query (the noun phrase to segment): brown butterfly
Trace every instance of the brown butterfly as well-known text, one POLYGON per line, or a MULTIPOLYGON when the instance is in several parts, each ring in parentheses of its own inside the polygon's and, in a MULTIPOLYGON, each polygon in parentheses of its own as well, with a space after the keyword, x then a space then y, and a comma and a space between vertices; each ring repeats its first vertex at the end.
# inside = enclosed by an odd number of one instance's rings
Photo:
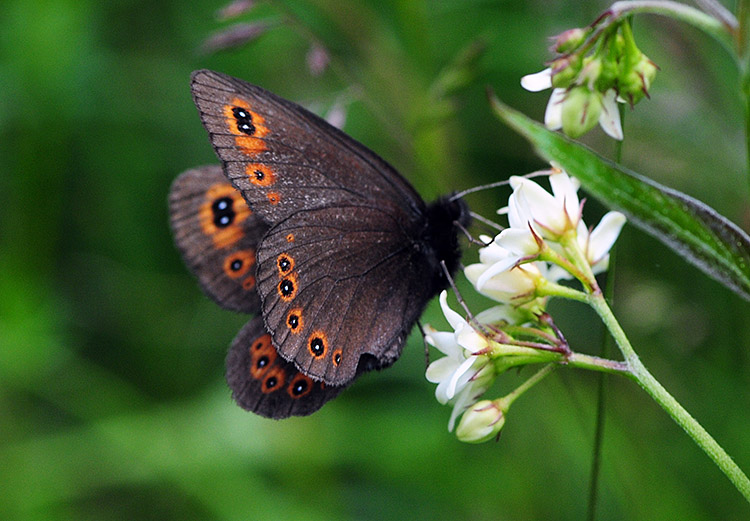
POLYGON ((221 180, 218 168, 206 167, 183 173, 172 186, 170 205, 176 243, 205 292, 224 307, 251 313, 260 308, 263 321, 252 319, 235 339, 227 359, 227 377, 235 399, 245 408, 269 417, 280 418, 313 413, 365 371, 390 366, 400 355, 407 336, 429 300, 449 284, 440 263, 453 275, 460 259, 457 230, 470 224, 469 212, 461 199, 442 198, 427 206, 408 182, 380 157, 309 111, 258 87, 213 71, 196 71, 192 77, 193 98, 224 170, 221 180))

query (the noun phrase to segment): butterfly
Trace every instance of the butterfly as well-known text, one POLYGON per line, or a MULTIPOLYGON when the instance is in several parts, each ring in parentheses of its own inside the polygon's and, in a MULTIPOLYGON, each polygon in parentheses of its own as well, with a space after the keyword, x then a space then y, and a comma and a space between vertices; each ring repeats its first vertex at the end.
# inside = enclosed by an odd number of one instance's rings
POLYGON ((362 373, 391 366, 400 355, 408 334, 431 298, 449 285, 446 273, 454 274, 460 261, 459 231, 471 224, 469 210, 461 198, 443 197, 428 205, 392 166, 361 144, 302 107, 251 84, 217 72, 201 70, 192 73, 191 89, 200 117, 222 166, 209 166, 188 170, 174 181, 169 195, 171 223, 176 244, 205 293, 224 308, 260 315, 248 321, 233 341, 227 357, 227 381, 239 406, 268 418, 282 418, 311 414, 346 388, 362 373))

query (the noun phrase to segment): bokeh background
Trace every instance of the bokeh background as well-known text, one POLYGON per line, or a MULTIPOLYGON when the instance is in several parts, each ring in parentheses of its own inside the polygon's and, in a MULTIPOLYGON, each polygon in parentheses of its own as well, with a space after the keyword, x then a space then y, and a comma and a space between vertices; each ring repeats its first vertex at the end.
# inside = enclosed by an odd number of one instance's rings
MULTIPOLYGON (((450 410, 434 401, 434 387, 424 379, 424 356, 420 334, 413 333, 400 361, 387 371, 368 375, 313 416, 277 422, 256 417, 234 406, 223 378, 225 349, 246 318, 221 310, 202 295, 180 260, 169 232, 166 199, 171 180, 186 168, 216 161, 189 94, 189 72, 207 67, 243 78, 325 114, 333 107, 345 107, 345 130, 393 163, 426 198, 544 167, 528 145, 490 115, 484 89, 489 84, 505 102, 541 120, 548 95, 523 92, 518 78, 544 68, 549 36, 592 22, 607 2, 451 0, 298 0, 262 2, 240 21, 268 21, 272 27, 248 45, 217 53, 200 52, 204 40, 232 24, 214 17, 224 0, 177 1, 3 0, 0 4, 0 518, 9 520, 256 519, 345 520, 353 519, 578 520, 586 516, 597 407, 597 374, 561 369, 515 403, 498 444, 464 445, 446 430, 450 410), (483 48, 454 90, 442 89, 450 63, 483 48), (306 60, 312 38, 327 47, 332 62, 321 74, 313 74, 306 60)), ((618 247, 614 308, 645 364, 745 468, 750 471, 750 306, 638 230, 627 226, 618 247)), ((634 24, 641 47, 661 68, 651 96, 626 115, 623 161, 630 168, 703 200, 747 229, 749 195, 736 67, 722 47, 695 30, 657 17, 641 17, 634 24)), ((750 518, 750 506, 691 441, 634 383, 608 376, 597 519, 741 520, 750 518)), ((579 304, 558 302, 551 309, 575 350, 598 353, 602 332, 595 317, 579 304)), ((505 203, 508 193, 499 190, 472 196, 470 205, 486 215, 505 203)), ((615 147, 597 128, 583 141, 610 157, 615 147)), ((422 320, 441 328, 446 325, 434 301, 422 320)), ((584 216, 593 224, 605 210, 590 200, 584 216)), ((500 385, 510 389, 531 372, 506 375, 500 385)), ((469 294, 469 304, 476 312, 488 303, 469 294)))

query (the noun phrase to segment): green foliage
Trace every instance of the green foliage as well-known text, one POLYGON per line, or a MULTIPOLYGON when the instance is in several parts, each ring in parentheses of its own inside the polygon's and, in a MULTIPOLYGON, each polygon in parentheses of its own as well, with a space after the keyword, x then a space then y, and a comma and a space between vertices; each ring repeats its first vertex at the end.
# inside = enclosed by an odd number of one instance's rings
MULTIPOLYGON (((302 0, 263 3, 245 18, 278 21, 273 29, 243 48, 207 56, 195 51, 221 25, 212 18, 222 1, 3 1, 0 10, 0 486, 0 519, 112 519, 404 519, 583 519, 596 411, 596 377, 560 369, 516 403, 498 444, 464 445, 446 431, 449 409, 438 405, 426 380, 421 339, 414 333, 401 360, 386 372, 368 375, 312 417, 276 422, 255 417, 233 405, 223 379, 223 354, 245 318, 218 309, 202 295, 173 248, 166 211, 167 188, 179 171, 216 161, 189 95, 189 72, 204 66, 237 76, 292 99, 324 110, 340 98, 349 104, 346 131, 381 154, 407 176, 426 198, 543 167, 528 144, 495 120, 484 93, 487 84, 514 107, 541 120, 548 94, 522 91, 519 77, 543 68, 548 36, 595 19, 605 2, 350 1, 302 0), (331 49, 331 68, 313 77, 304 64, 311 37, 331 49)), ((615 310, 645 363, 745 469, 750 468, 750 373, 748 304, 642 232, 629 227, 619 243, 615 310)), ((625 121, 624 165, 703 201, 747 228, 742 120, 733 64, 720 45, 690 29, 643 17, 634 28, 641 49, 662 68, 651 93, 625 121)), ((737 492, 663 412, 627 380, 609 377, 599 508, 602 519, 746 520, 749 509, 737 492)), ((578 351, 597 352, 600 331, 583 307, 561 302, 555 320, 578 351)), ((495 192, 471 196, 471 208, 488 216, 508 195, 495 192)), ((612 144, 596 129, 585 142, 607 156, 612 144)), ((435 302, 422 321, 443 324, 435 302)))

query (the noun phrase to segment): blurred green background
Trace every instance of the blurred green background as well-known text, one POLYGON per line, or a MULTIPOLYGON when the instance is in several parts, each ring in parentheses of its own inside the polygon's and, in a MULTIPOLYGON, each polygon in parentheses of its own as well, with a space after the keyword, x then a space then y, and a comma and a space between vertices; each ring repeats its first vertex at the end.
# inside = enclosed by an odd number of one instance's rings
MULTIPOLYGON (((300 0, 261 3, 241 20, 270 20, 275 25, 253 43, 211 55, 197 51, 210 34, 231 24, 214 18, 223 0, 177 1, 3 0, 0 6, 0 518, 9 520, 252 519, 346 520, 351 519, 576 520, 585 518, 596 413, 597 374, 559 370, 514 405, 499 442, 465 446, 446 430, 450 410, 434 401, 434 387, 424 379, 424 357, 420 335, 413 333, 400 361, 389 371, 367 375, 314 416, 277 422, 256 417, 234 406, 223 378, 225 349, 246 318, 221 310, 202 295, 180 260, 169 232, 166 199, 171 180, 186 168, 216 161, 189 94, 189 73, 196 68, 211 68, 240 77, 323 113, 338 102, 347 106, 346 131, 393 163, 428 200, 438 194, 542 168, 528 145, 491 116, 484 89, 491 85, 506 102, 541 120, 548 94, 523 92, 518 78, 544 68, 549 36, 591 22, 608 4, 604 2, 439 0, 300 0), (485 49, 457 90, 444 93, 445 70, 481 38, 485 49), (330 49, 331 67, 313 76, 305 62, 312 37, 330 49)), ((626 226, 618 250, 615 309, 638 352, 658 379, 699 419, 746 471, 750 470, 750 306, 638 230, 626 226)), ((661 67, 651 98, 626 115, 625 165, 704 201, 747 229, 749 216, 741 111, 734 64, 720 46, 691 28, 647 16, 634 24, 642 50, 661 67)), ((598 519, 740 520, 750 518, 750 506, 690 440, 634 383, 608 377, 598 519)), ((553 313, 575 350, 598 353, 601 330, 594 316, 579 304, 555 302, 553 313)), ((488 216, 506 201, 507 192, 495 191, 471 197, 472 207, 488 216)), ((597 128, 583 140, 609 157, 615 147, 597 128)), ((432 302, 422 321, 445 328, 437 303, 432 302)), ((605 210, 590 200, 584 216, 592 225, 605 210)), ((502 378, 508 389, 531 372, 502 378)), ((488 303, 475 297, 468 302, 475 311, 488 303)))

